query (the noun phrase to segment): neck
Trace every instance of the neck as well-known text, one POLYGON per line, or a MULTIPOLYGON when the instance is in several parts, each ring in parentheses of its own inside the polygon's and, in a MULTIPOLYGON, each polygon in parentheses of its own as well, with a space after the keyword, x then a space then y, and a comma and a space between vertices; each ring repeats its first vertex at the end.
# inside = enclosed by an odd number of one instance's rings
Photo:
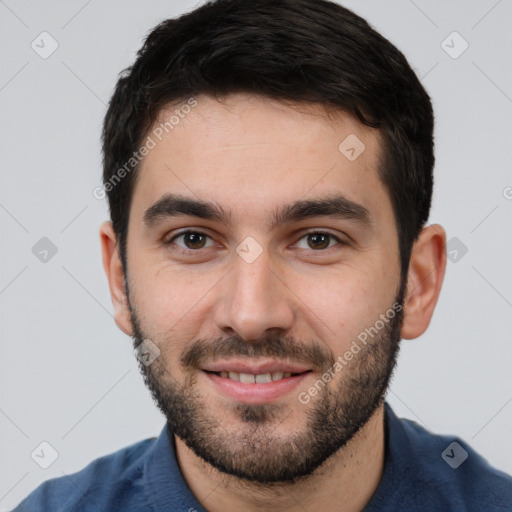
POLYGON ((300 479, 293 483, 282 483, 269 485, 249 482, 222 473, 195 455, 179 438, 175 437, 177 459, 182 473, 189 487, 202 506, 210 512, 228 512, 242 510, 249 512, 266 511, 266 512, 279 511, 329 510, 336 503, 336 510, 344 512, 358 512, 362 510, 378 487, 383 472, 385 451, 384 426, 384 406, 381 405, 368 422, 347 445, 338 451, 310 476, 300 479))

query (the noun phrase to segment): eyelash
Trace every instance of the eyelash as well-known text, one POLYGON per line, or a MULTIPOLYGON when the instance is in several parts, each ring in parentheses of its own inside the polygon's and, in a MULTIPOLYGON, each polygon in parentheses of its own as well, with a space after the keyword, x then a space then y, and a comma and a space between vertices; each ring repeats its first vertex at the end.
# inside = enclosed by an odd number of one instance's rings
MULTIPOLYGON (((299 241, 311 235, 326 235, 337 242, 336 246, 337 245, 344 246, 348 244, 333 234, 326 231, 315 230, 304 233, 299 239, 299 241)), ((203 232, 199 231, 192 230, 188 230, 179 233, 175 235, 169 240, 164 244, 169 245, 174 244, 175 240, 186 235, 191 234, 195 234, 203 236, 212 239, 209 235, 203 232)), ((186 253, 194 253, 201 254, 201 252, 209 249, 211 247, 206 247, 199 249, 191 249, 177 246, 181 252, 186 253)), ((328 248, 315 250, 316 249, 300 249, 303 250, 310 250, 314 252, 324 252, 334 247, 326 247, 328 248)))

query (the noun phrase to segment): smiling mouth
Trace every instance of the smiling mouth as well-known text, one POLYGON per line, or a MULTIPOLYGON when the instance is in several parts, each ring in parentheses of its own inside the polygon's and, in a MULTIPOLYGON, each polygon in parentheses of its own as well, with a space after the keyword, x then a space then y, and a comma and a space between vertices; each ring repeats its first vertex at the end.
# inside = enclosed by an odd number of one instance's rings
POLYGON ((278 371, 259 374, 254 374, 230 371, 224 371, 216 372, 204 370, 207 373, 214 374, 220 377, 245 384, 262 384, 274 382, 312 372, 310 370, 296 373, 290 372, 284 372, 278 371))

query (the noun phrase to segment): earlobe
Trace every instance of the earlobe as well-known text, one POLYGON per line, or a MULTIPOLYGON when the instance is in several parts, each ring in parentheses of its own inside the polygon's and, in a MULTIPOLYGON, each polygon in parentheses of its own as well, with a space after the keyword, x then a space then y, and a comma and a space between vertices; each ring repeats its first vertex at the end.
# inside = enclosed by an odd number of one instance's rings
POLYGON ((446 233, 440 225, 436 224, 424 227, 413 246, 408 272, 406 296, 404 302, 404 318, 401 335, 403 339, 413 339, 424 333, 429 325, 439 297, 446 267, 446 233))
POLYGON ((114 308, 114 319, 119 328, 128 335, 132 336, 132 328, 130 318, 130 310, 126 294, 125 279, 124 273, 118 249, 117 238, 111 222, 104 222, 100 229, 100 238, 102 250, 103 266, 108 280, 111 297, 114 308))

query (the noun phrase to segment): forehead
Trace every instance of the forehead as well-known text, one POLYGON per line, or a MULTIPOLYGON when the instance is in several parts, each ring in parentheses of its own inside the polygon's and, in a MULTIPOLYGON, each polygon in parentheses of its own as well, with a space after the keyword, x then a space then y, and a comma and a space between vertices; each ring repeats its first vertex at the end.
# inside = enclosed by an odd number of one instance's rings
POLYGON ((133 192, 132 212, 140 217, 145 210, 166 194, 172 193, 200 199, 207 199, 220 205, 231 215, 243 215, 245 221, 261 224, 263 218, 269 219, 268 210, 274 210, 283 204, 315 196, 342 193, 346 198, 367 208, 370 212, 379 206, 391 208, 387 194, 377 172, 380 154, 379 136, 377 131, 365 126, 349 115, 342 112, 328 113, 322 106, 310 104, 289 104, 271 99, 245 94, 233 94, 219 101, 207 96, 197 96, 195 103, 186 100, 163 110, 149 135, 153 147, 143 159, 133 192))

